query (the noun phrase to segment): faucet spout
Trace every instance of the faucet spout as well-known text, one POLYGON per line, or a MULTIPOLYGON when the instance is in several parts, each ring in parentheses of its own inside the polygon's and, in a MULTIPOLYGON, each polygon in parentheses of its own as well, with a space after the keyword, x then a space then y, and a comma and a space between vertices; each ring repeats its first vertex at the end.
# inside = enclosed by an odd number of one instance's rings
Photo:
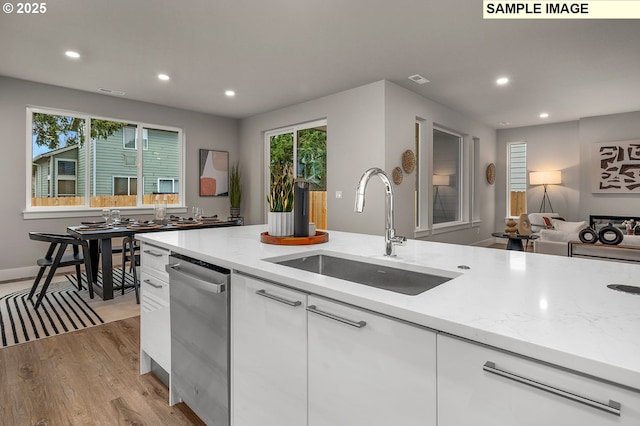
POLYGON ((395 235, 394 220, 394 215, 393 192, 390 180, 386 174, 382 169, 374 167, 366 170, 360 179, 356 191, 355 208, 355 212, 360 213, 364 212, 366 186, 372 176, 378 176, 382 181, 385 187, 385 255, 388 256, 395 256, 394 249, 394 245, 403 245, 407 242, 405 237, 395 235))

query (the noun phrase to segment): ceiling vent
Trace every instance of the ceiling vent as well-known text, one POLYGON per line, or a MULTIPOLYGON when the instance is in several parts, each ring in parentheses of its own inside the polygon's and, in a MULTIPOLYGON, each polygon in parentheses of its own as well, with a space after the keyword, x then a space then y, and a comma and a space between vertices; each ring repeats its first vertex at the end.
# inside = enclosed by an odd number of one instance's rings
POLYGON ((101 93, 106 94, 120 96, 124 96, 125 94, 125 92, 120 91, 116 91, 108 89, 102 88, 98 88, 97 91, 101 93))
POLYGON ((418 74, 417 74, 407 77, 412 81, 418 84, 422 84, 429 83, 429 80, 422 76, 418 74))

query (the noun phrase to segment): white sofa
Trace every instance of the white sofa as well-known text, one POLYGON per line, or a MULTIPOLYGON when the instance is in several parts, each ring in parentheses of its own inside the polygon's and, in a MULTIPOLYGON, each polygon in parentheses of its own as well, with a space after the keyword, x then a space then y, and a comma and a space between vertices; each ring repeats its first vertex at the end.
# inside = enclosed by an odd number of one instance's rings
MULTIPOLYGON (((579 232, 587 226, 586 222, 570 222, 558 223, 561 221, 553 220, 554 229, 541 229, 538 233, 539 239, 534 240, 533 244, 534 252, 538 253, 568 256, 569 246, 569 241, 579 241, 579 232)), ((582 245, 579 247, 574 246, 574 256, 588 257, 619 260, 640 261, 640 235, 624 235, 623 240, 618 246, 610 246, 598 244, 594 245, 582 245)))

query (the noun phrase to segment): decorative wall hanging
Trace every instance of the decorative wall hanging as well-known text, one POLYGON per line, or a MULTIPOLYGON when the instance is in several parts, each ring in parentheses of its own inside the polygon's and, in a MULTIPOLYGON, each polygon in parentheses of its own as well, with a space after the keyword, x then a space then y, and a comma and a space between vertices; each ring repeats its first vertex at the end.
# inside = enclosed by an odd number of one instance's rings
POLYGON ((593 144, 594 173, 593 175, 595 179, 593 190, 594 193, 623 193, 636 194, 640 193, 640 140, 634 140, 632 141, 624 141, 601 143, 593 144))
POLYGON ((402 183, 403 177, 403 173, 401 168, 399 167, 395 167, 392 172, 392 177, 393 181, 396 185, 400 185, 402 183))
POLYGON ((412 150, 406 150, 402 155, 402 167, 405 173, 409 174, 413 172, 415 168, 416 163, 416 159, 415 155, 412 150))
POLYGON ((494 184, 495 180, 496 169, 494 163, 490 163, 487 167, 486 172, 486 179, 489 184, 494 184))
POLYGON ((200 149, 199 154, 199 196, 228 196, 229 181, 228 164, 229 154, 225 151, 219 151, 204 149, 200 149))

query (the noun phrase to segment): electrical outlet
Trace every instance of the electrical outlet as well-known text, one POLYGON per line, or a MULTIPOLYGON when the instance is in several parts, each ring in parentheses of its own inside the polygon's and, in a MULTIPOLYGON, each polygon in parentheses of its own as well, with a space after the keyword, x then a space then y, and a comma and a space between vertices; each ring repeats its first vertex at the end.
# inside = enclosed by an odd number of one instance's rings
POLYGON ((342 199, 342 191, 338 190, 337 192, 336 190, 335 197, 337 199, 342 199))

